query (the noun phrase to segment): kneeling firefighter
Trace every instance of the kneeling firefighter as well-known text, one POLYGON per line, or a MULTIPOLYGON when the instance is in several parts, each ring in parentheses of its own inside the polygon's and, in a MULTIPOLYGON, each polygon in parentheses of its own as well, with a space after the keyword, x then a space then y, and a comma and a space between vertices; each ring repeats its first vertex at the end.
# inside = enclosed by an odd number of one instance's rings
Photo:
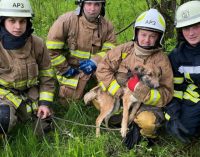
POLYGON ((50 107, 52 103, 54 94, 54 73, 51 67, 50 57, 49 56, 45 45, 41 38, 34 35, 32 35, 33 31, 31 22, 33 15, 30 3, 28 0, 1 0, 0 3, 0 134, 6 134, 15 126, 18 121, 26 122, 33 114, 42 119, 43 123, 47 128, 49 123, 45 125, 45 119, 51 115, 50 107))
MULTIPOLYGON (((162 15, 155 9, 151 9, 141 14, 137 19, 135 23, 134 30, 135 35, 133 41, 120 45, 113 49, 109 51, 103 61, 98 65, 97 70, 97 78, 100 83, 99 85, 105 93, 112 95, 114 99, 115 97, 120 98, 123 94, 122 86, 128 83, 128 87, 137 100, 142 103, 134 118, 124 141, 125 145, 130 149, 136 144, 140 141, 141 135, 150 138, 155 138, 157 135, 157 131, 161 126, 164 120, 164 115, 161 109, 172 99, 173 87, 173 75, 170 62, 166 54, 163 52, 161 43, 164 35, 165 29, 165 21, 162 15), (156 89, 150 88, 146 85, 139 81, 139 79, 135 76, 127 79, 127 74, 129 70, 133 71, 136 66, 141 64, 146 65, 150 64, 154 64, 156 67, 160 68, 162 72, 160 82, 159 81, 160 86, 156 89), (122 82, 126 82, 122 84, 122 82)), ((115 115, 109 119, 109 123, 112 124, 121 123, 121 117, 118 122, 115 115)))

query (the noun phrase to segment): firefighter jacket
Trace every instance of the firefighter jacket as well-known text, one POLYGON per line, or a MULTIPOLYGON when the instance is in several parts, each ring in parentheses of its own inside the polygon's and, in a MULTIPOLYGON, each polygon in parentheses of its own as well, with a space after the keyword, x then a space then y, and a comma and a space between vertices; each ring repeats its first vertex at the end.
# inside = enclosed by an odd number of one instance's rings
POLYGON ((200 100, 200 89, 199 91, 200 85, 200 45, 193 47, 189 45, 185 42, 181 42, 178 47, 173 50, 174 51, 170 53, 169 58, 173 69, 174 75, 174 102, 179 102, 183 100, 187 100, 192 103, 190 104, 198 103, 200 100))
POLYGON ((152 105, 160 107, 164 106, 171 100, 173 93, 173 75, 170 63, 168 57, 164 53, 161 48, 150 50, 146 50, 138 46, 135 42, 132 41, 121 45, 109 51, 106 56, 103 60, 99 65, 96 72, 97 77, 99 84, 103 91, 106 91, 112 95, 114 95, 120 88, 120 83, 127 75, 129 68, 132 72, 135 66, 139 64, 154 64, 160 68, 161 68, 162 74, 160 81, 160 87, 156 89, 151 89, 145 85, 142 85, 142 88, 137 88, 134 92, 134 96, 140 100, 147 105, 152 105))
POLYGON ((51 66, 50 58, 45 45, 41 38, 31 35, 27 40, 26 44, 22 48, 15 50, 7 50, 3 48, 1 41, 0 42, 0 97, 5 98, 14 104, 14 107, 17 108, 19 107, 24 97, 30 98, 30 100, 39 101, 39 105, 48 105, 52 103, 54 94, 54 72, 51 66), (23 96, 21 95, 23 92, 23 96))
POLYGON ((68 69, 71 67, 75 68, 79 68, 79 61, 86 59, 93 59, 97 64, 105 55, 107 50, 111 49, 116 41, 116 37, 114 31, 113 25, 109 22, 101 15, 99 19, 96 23, 91 23, 86 20, 85 16, 77 16, 75 12, 70 12, 60 16, 54 23, 50 29, 48 34, 47 41, 47 47, 49 50, 51 57, 51 61, 56 70, 56 76, 60 84, 63 84, 71 88, 76 89, 78 83, 79 77, 71 78, 67 78, 61 75, 68 69))

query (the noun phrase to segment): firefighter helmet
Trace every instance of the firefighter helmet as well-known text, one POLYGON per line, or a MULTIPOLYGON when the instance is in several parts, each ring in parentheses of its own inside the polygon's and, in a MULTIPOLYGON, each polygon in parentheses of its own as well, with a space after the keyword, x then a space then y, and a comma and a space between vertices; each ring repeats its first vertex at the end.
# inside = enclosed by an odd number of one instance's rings
POLYGON ((137 19, 136 20, 134 27, 134 35, 133 39, 135 39, 136 31, 136 29, 141 29, 139 28, 143 29, 150 30, 162 33, 162 35, 160 39, 160 45, 161 45, 164 34, 166 27, 165 20, 163 16, 155 9, 151 9, 149 10, 148 10, 139 15, 137 19))
POLYGON ((83 8, 84 1, 85 2, 98 2, 102 3, 102 7, 100 15, 101 14, 103 17, 105 14, 105 6, 106 0, 76 0, 75 3, 77 6, 78 4, 78 8, 76 9, 76 13, 77 15, 81 15, 83 8))
POLYGON ((0 16, 13 17, 33 17, 33 13, 29 0, 0 0, 0 16))
POLYGON ((186 27, 187 26, 195 24, 200 22, 200 14, 199 10, 200 6, 200 1, 191 1, 187 2, 178 7, 177 12, 176 10, 175 20, 175 24, 176 28, 186 27))

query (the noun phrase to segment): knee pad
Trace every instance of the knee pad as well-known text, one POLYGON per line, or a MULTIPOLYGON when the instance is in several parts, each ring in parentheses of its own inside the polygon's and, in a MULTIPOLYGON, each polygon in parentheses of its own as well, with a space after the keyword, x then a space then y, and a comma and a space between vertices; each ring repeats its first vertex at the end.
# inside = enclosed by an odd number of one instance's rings
POLYGON ((142 111, 144 112, 140 112, 136 117, 134 120, 136 124, 139 124, 137 125, 141 128, 140 133, 145 136, 149 137, 154 138, 156 137, 155 133, 156 129, 156 117, 154 113, 152 112, 146 111, 142 111))

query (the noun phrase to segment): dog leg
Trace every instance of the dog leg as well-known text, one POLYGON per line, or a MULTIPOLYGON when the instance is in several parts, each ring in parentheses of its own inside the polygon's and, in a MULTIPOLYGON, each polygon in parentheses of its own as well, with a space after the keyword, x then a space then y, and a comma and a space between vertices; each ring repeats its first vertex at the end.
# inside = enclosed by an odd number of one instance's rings
POLYGON ((83 100, 84 98, 84 103, 87 104, 91 101, 97 97, 97 92, 99 88, 99 86, 97 86, 95 87, 85 94, 83 100))
POLYGON ((130 123, 134 120, 135 116, 141 105, 141 103, 140 102, 136 102, 131 106, 133 106, 131 112, 129 116, 129 122, 127 123, 130 123))

